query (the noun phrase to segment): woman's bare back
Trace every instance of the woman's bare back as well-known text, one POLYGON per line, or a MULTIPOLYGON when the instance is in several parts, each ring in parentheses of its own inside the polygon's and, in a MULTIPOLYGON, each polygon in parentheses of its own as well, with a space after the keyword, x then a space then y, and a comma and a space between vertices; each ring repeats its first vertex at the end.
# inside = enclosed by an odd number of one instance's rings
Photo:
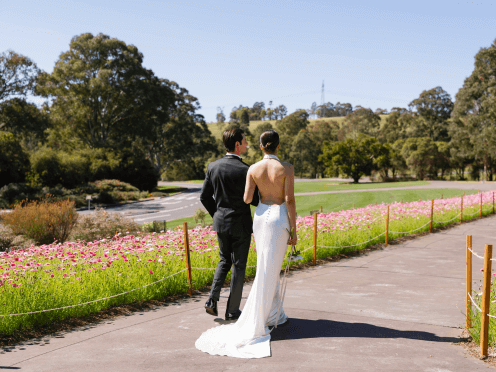
POLYGON ((249 204, 253 199, 254 192, 257 186, 260 194, 260 203, 268 205, 278 204, 279 206, 285 202, 287 207, 290 225, 293 235, 288 241, 288 245, 295 245, 297 241, 296 228, 296 209, 294 193, 294 168, 291 164, 280 161, 279 159, 270 155, 266 155, 264 159, 250 167, 248 171, 247 176, 244 198, 245 203, 249 204))
POLYGON ((267 205, 276 204, 282 204, 285 200, 286 193, 285 192, 285 183, 287 175, 287 167, 291 164, 282 162, 277 159, 263 159, 263 160, 253 165, 250 170, 251 175, 259 190, 261 198, 260 202, 267 205))

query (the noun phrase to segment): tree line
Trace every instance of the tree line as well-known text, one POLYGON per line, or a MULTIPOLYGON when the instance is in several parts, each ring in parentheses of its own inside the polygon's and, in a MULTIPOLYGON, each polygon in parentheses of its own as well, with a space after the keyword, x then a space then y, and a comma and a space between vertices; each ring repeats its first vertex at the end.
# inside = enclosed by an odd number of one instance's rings
POLYGON ((152 190, 160 174, 174 175, 178 168, 187 168, 190 176, 200 178, 204 176, 203 164, 209 157, 218 153, 216 142, 199 112, 199 100, 176 82, 155 75, 153 71, 143 66, 143 54, 134 46, 103 34, 86 33, 72 38, 68 49, 59 56, 52 73, 41 71, 32 60, 13 51, 3 52, 0 57, 0 186, 14 182, 26 182, 36 185, 60 185, 68 187, 103 178, 119 178, 145 190, 152 190), (43 98, 45 102, 40 108, 25 99, 28 94, 43 98))
MULTIPOLYGON (((74 187, 83 183, 105 178, 117 178, 145 190, 152 190, 160 175, 167 179, 203 179, 207 163, 226 153, 220 138, 214 138, 200 112, 200 101, 176 82, 155 75, 153 71, 143 66, 143 56, 135 46, 105 35, 85 33, 72 38, 68 49, 59 56, 52 73, 41 71, 31 59, 11 51, 0 54, 0 185, 25 182, 33 185, 74 187), (45 102, 39 107, 25 100, 28 94, 43 98, 45 102)), ((217 123, 222 130, 235 126, 243 128, 253 146, 244 160, 250 164, 262 159, 257 144, 261 132, 273 128, 280 133, 282 147, 279 157, 292 163, 298 176, 305 177, 346 175, 357 181, 364 175, 378 174, 385 181, 414 174, 418 179, 452 177, 465 180, 467 169, 476 180, 483 169, 489 180, 495 179, 496 170, 496 41, 476 54, 474 70, 457 93, 454 101, 440 86, 425 90, 406 107, 393 107, 390 112, 343 103, 316 105, 289 114, 286 106, 255 102, 252 107, 240 105, 233 108, 227 121, 222 109, 218 108, 217 123), (265 120, 254 127, 249 122, 265 120)))

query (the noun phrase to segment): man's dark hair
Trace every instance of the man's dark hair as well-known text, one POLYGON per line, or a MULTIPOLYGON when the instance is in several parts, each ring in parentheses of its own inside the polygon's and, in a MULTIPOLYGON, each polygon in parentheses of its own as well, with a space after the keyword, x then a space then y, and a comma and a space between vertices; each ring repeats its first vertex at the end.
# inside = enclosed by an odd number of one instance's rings
POLYGON ((228 152, 234 152, 236 142, 242 143, 244 131, 242 129, 238 128, 231 128, 233 129, 226 130, 223 134, 223 143, 225 147, 228 152))
POLYGON ((277 132, 276 131, 271 129, 263 132, 260 137, 260 142, 266 153, 273 153, 276 151, 277 147, 279 144, 279 136, 277 132))

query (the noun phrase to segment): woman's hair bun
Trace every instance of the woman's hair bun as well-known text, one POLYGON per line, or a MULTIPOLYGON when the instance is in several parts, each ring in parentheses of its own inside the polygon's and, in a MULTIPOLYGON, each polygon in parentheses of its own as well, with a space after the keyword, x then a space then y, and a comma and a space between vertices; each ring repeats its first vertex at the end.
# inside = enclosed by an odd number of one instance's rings
POLYGON ((265 131, 261 134, 260 138, 260 142, 263 148, 266 152, 272 153, 276 151, 277 147, 279 144, 279 137, 278 133, 274 130, 270 129, 270 130, 265 131))

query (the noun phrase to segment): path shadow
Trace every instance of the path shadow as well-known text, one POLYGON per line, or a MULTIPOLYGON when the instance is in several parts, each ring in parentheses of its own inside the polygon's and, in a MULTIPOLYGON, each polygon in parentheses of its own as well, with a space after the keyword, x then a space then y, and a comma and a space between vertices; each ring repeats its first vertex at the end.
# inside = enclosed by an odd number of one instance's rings
POLYGON ((351 323, 321 319, 317 320, 313 320, 294 318, 290 318, 287 324, 285 324, 272 331, 270 340, 274 342, 278 341, 314 338, 344 338, 348 337, 359 338, 407 339, 438 342, 456 343, 462 341, 459 337, 440 337, 432 333, 420 331, 402 331, 390 328, 382 327, 364 323, 351 323))

